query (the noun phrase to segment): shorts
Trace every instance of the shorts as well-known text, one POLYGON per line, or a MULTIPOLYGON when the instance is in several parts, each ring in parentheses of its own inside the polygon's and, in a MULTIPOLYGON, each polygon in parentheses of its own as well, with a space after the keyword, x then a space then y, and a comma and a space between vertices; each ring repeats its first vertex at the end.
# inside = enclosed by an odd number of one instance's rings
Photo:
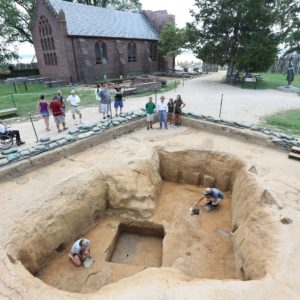
POLYGON ((81 114, 80 110, 78 106, 71 106, 71 109, 72 115, 76 115, 74 114, 76 113, 80 115, 81 114))
POLYGON ((117 110, 118 107, 123 108, 123 101, 121 100, 115 100, 114 103, 114 108, 116 108, 117 110))
POLYGON ((101 112, 104 113, 108 113, 110 106, 110 104, 101 104, 101 112))
POLYGON ((216 199, 212 198, 207 199, 210 201, 212 205, 217 205, 224 199, 220 198, 216 199))
POLYGON ((175 114, 177 115, 181 115, 182 113, 182 111, 180 110, 175 110, 175 114))
POLYGON ((154 114, 148 114, 147 112, 146 117, 146 119, 148 122, 153 121, 154 117, 154 114))
POLYGON ((65 123, 65 116, 63 115, 57 115, 59 116, 54 116, 54 119, 56 124, 65 123))
POLYGON ((45 117, 49 116, 49 112, 42 112, 39 114, 43 117, 45 117))

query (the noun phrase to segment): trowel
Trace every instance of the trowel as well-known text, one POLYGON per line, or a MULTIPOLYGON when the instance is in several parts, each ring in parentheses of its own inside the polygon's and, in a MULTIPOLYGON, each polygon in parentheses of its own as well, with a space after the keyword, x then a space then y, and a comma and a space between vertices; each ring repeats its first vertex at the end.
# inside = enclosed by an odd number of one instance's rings
POLYGON ((189 209, 192 217, 194 215, 199 215, 200 211, 200 209, 199 205, 201 201, 206 197, 204 196, 202 197, 189 209))

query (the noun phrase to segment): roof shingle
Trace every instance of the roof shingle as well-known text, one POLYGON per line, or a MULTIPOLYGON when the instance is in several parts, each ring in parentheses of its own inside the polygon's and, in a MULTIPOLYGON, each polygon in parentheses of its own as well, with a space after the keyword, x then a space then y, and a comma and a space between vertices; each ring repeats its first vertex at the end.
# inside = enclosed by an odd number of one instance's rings
POLYGON ((142 13, 134 13, 121 11, 110 9, 75 3, 58 0, 48 0, 57 13, 61 10, 64 12, 67 24, 67 31, 69 35, 82 36, 110 37, 115 38, 143 39, 148 40, 158 40, 158 34, 142 13))

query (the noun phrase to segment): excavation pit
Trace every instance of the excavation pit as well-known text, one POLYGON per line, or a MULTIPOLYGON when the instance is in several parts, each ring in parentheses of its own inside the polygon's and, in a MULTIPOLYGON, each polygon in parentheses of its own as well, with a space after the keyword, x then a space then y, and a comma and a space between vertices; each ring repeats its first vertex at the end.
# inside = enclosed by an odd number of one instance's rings
POLYGON ((10 243, 14 248, 7 249, 12 261, 21 261, 27 270, 50 286, 74 293, 95 293, 105 286, 140 273, 149 268, 163 272, 171 268, 192 279, 243 280, 261 279, 266 275, 272 263, 274 245, 272 236, 273 230, 269 214, 263 209, 266 203, 265 192, 258 186, 253 173, 249 172, 246 164, 237 157, 223 153, 204 151, 186 151, 170 152, 161 149, 154 151, 150 160, 143 160, 124 168, 103 172, 96 169, 89 170, 73 177, 62 187, 56 187, 47 196, 50 203, 55 201, 56 211, 45 210, 23 229, 28 233, 25 240, 21 238, 10 243), (91 268, 76 268, 67 258, 67 254, 74 241, 83 236, 92 241, 91 254, 95 260, 91 268), (206 186, 214 186, 225 192, 225 197, 217 209, 208 213, 201 207, 199 216, 191 216, 189 209, 203 193, 206 186))
POLYGON ((115 263, 137 265, 151 267, 161 267, 162 261, 162 251, 164 234, 164 230, 162 226, 151 226, 145 227, 136 225, 120 223, 117 235, 116 244, 113 250, 112 256, 108 258, 108 261, 115 263))

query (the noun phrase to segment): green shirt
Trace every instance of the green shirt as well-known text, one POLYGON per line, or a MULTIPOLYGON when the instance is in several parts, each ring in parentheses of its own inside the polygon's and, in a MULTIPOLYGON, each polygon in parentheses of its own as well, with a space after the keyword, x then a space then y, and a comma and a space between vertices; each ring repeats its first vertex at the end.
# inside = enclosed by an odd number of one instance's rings
POLYGON ((156 107, 154 103, 152 102, 148 102, 146 105, 146 110, 147 114, 153 114, 154 112, 155 107, 156 107))

